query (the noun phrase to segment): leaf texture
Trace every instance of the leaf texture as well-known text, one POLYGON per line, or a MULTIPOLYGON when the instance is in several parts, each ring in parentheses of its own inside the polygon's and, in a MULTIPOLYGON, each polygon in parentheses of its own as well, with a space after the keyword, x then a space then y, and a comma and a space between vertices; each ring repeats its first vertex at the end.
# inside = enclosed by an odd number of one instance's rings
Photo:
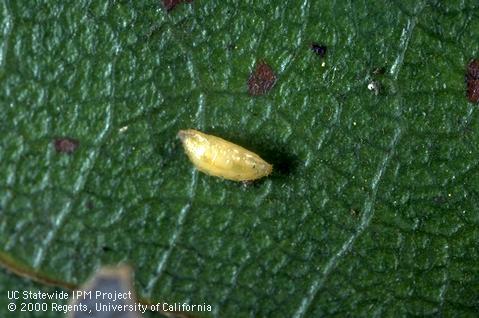
POLYGON ((208 317, 233 317, 402 316, 416 315, 473 316, 478 313, 479 249, 478 105, 467 101, 464 77, 468 61, 479 56, 479 8, 476 2, 415 1, 372 3, 365 1, 194 1, 166 11, 161 1, 76 1, 73 5, 58 1, 1 1, 0 65, 0 251, 31 271, 33 277, 39 273, 78 285, 102 265, 126 262, 135 267, 137 293, 154 302, 211 303, 214 312, 199 314, 208 317), (249 187, 197 173, 187 159, 176 136, 179 129, 196 128, 250 148, 276 167, 272 176, 249 187), (267 61, 277 78, 274 87, 263 97, 248 94, 248 78, 260 61, 267 61), (68 154, 54 150, 58 137, 79 141, 74 151, 68 154), (310 49, 312 42, 327 45, 327 56, 320 58, 310 49), (366 88, 373 80, 379 84, 378 95, 366 88))

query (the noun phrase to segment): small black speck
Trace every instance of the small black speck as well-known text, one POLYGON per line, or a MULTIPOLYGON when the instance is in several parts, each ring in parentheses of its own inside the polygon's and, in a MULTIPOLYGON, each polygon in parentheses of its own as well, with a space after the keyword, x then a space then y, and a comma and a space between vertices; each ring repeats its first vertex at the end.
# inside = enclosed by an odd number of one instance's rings
POLYGON ((376 67, 372 72, 373 75, 384 75, 386 71, 386 68, 384 67, 376 67))
POLYGON ((319 44, 315 43, 314 43, 312 44, 311 45, 311 50, 316 54, 322 58, 325 57, 327 51, 327 47, 324 45, 319 44))
POLYGON ((102 246, 102 251, 104 252, 108 252, 112 251, 112 248, 108 246, 102 246))

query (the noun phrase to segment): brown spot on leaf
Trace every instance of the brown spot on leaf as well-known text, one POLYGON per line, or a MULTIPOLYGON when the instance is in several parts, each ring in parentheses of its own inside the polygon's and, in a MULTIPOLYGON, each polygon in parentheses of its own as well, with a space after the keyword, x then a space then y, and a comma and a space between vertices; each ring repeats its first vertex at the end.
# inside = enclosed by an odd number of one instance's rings
POLYGON ((248 81, 248 88, 249 94, 254 96, 263 95, 267 93, 275 84, 277 78, 273 70, 269 65, 262 61, 256 66, 256 68, 251 74, 248 81))
POLYGON ((54 145, 55 149, 58 153, 62 153, 71 154, 77 149, 79 145, 79 141, 75 139, 67 137, 63 137, 61 138, 56 138, 54 141, 54 145))
POLYGON ((170 11, 179 4, 183 2, 187 2, 190 3, 194 0, 163 0, 163 4, 166 10, 169 11, 170 11))
POLYGON ((312 43, 311 45, 311 49, 314 53, 322 58, 325 57, 325 56, 327 52, 327 47, 324 45, 323 45, 316 43, 312 43))
POLYGON ((475 103, 479 102, 479 80, 469 80, 467 84, 467 91, 468 97, 471 102, 475 102, 475 103))
POLYGON ((475 103, 479 102, 479 60, 475 59, 469 62, 465 78, 466 78, 467 92, 467 96, 469 100, 470 101, 475 103))
POLYGON ((468 65, 467 76, 468 76, 473 79, 479 79, 479 60, 477 59, 472 59, 468 65))

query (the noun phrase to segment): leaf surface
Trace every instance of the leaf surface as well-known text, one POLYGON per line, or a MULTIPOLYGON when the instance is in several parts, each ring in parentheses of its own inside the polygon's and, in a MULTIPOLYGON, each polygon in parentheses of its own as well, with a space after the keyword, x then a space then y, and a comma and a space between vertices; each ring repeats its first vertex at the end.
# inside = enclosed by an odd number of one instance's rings
POLYGON ((160 1, 77 1, 72 5, 57 1, 2 1, 1 5, 0 90, 0 251, 35 276, 40 275, 79 285, 102 265, 126 262, 135 267, 138 293, 153 302, 210 304, 214 311, 200 315, 216 317, 279 316, 291 317, 342 316, 349 312, 361 316, 420 315, 471 316, 478 312, 479 238, 478 109, 466 99, 465 68, 470 59, 479 56, 479 8, 475 2, 445 3, 434 1, 388 1, 381 3, 338 1, 218 1, 182 3, 167 13, 160 1), (274 165, 273 175, 249 187, 197 173, 188 161, 176 136, 179 129, 195 128, 232 141, 254 151, 274 165), (267 62, 277 77, 275 84, 264 96, 248 95, 248 79, 258 62, 267 62), (58 137, 78 141, 73 151, 59 152, 54 145, 58 137), (328 46, 323 59, 310 49, 312 42, 328 46), (373 82, 378 85, 377 95, 366 87, 373 82))

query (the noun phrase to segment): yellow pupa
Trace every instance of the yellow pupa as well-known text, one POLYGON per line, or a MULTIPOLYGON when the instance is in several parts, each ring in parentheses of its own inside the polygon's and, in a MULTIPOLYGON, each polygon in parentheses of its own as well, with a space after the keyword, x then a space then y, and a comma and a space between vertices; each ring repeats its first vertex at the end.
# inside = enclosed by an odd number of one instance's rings
POLYGON ((193 129, 179 130, 178 136, 182 141, 186 154, 197 169, 209 175, 220 177, 235 181, 249 181, 258 179, 268 175, 272 172, 272 165, 268 163, 256 154, 240 146, 215 136, 209 135, 193 129))

